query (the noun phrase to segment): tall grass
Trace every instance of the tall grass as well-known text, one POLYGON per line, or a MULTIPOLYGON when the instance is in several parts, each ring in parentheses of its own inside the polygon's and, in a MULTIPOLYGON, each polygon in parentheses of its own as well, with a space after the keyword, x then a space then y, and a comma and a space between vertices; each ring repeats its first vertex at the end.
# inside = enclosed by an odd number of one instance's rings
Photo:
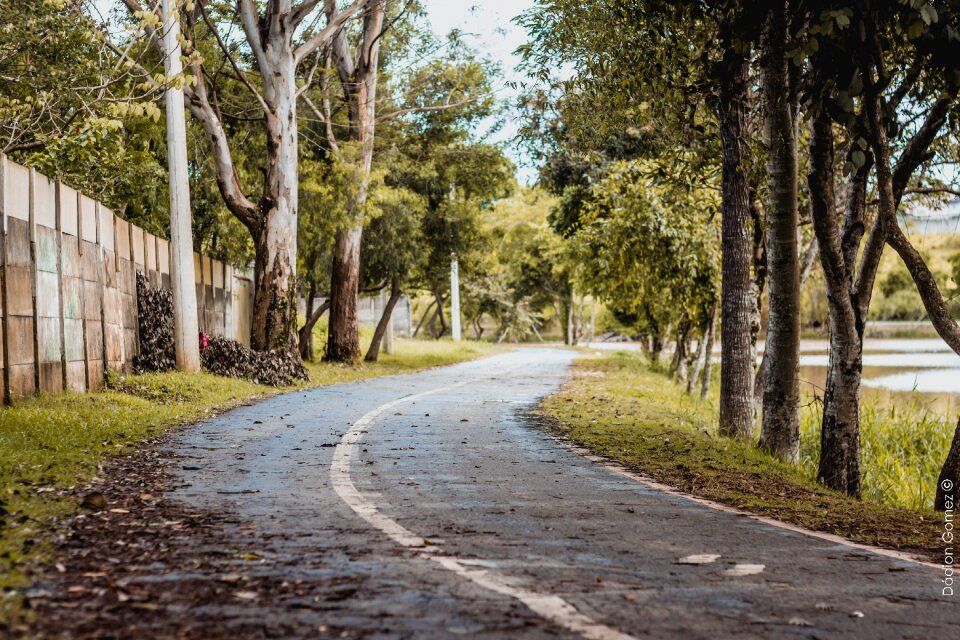
MULTIPOLYGON (((955 424, 952 418, 936 412, 917 400, 907 401, 901 404, 889 405, 867 400, 861 404, 861 466, 863 495, 865 499, 885 504, 920 510, 930 509, 933 503, 939 472, 953 435, 955 424)), ((822 405, 814 403, 804 409, 801 415, 801 442, 800 463, 806 472, 815 477, 819 460, 822 405)))

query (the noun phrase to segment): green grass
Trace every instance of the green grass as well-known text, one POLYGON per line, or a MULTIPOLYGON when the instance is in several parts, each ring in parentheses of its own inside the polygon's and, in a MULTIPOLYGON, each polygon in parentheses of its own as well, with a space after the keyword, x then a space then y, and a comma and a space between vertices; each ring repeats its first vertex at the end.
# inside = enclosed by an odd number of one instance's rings
MULTIPOLYGON (((952 418, 932 411, 918 399, 902 405, 881 406, 876 401, 866 401, 861 408, 861 462, 863 497, 873 502, 919 510, 929 509, 933 504, 938 477, 955 430, 955 423, 952 418)), ((819 459, 821 406, 815 404, 808 407, 801 415, 801 465, 807 474, 815 476, 819 459)))
MULTIPOLYGON (((717 435, 715 399, 703 400, 690 396, 661 371, 654 370, 636 355, 620 353, 594 357, 581 357, 576 363, 573 379, 558 393, 542 401, 541 412, 563 436, 598 453, 691 494, 817 530, 838 534, 858 541, 931 555, 938 551, 937 517, 930 510, 907 508, 888 499, 887 504, 875 500, 875 491, 867 491, 866 500, 851 499, 817 484, 811 464, 811 419, 804 430, 804 459, 801 465, 788 465, 756 449, 753 443, 744 443, 717 435)), ((883 486, 877 479, 886 477, 882 465, 903 454, 893 450, 879 457, 877 450, 885 445, 877 433, 894 433, 871 428, 882 420, 882 414, 865 414, 865 443, 866 479, 875 487, 883 486)), ((918 449, 901 458, 905 467, 924 453, 918 449)), ((927 450, 940 446, 932 441, 927 450)), ((902 449, 915 446, 905 441, 902 449)), ((934 459, 941 459, 945 447, 934 459)))
MULTIPOLYGON (((88 394, 58 394, 27 399, 0 410, 0 623, 19 607, 14 591, 27 583, 29 570, 49 560, 48 555, 56 521, 77 510, 76 498, 63 490, 87 484, 109 457, 131 450, 146 439, 244 403, 290 389, 272 389, 245 381, 206 374, 165 373, 133 376, 111 376, 110 390, 88 394)), ((320 386, 424 369, 497 353, 498 348, 484 343, 468 342, 398 340, 395 355, 382 354, 379 363, 354 366, 308 362, 310 381, 294 388, 320 386)), ((364 333, 363 345, 370 342, 369 332, 364 333)))

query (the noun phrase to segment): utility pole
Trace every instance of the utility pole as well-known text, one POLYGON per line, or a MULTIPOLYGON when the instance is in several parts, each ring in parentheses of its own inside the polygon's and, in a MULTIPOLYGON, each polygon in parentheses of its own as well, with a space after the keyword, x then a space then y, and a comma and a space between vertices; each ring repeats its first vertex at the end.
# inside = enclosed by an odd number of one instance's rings
MULTIPOLYGON (((177 370, 195 372, 200 370, 199 337, 192 240, 191 211, 187 167, 185 107, 183 89, 177 84, 172 84, 165 90, 165 99, 170 206, 170 243, 171 281, 174 309, 174 335, 177 370)), ((179 17, 176 0, 162 0, 163 40, 165 55, 165 74, 168 80, 182 75, 179 17)))
POLYGON ((451 324, 453 340, 458 343, 461 339, 460 294, 459 285, 459 269, 458 260, 455 253, 451 257, 450 277, 451 281, 451 324))
MULTIPOLYGON (((451 328, 453 340, 457 342, 461 341, 460 293, 459 288, 459 266, 456 254, 452 252, 451 256, 450 277, 451 301, 451 328)), ((449 193, 449 200, 452 206, 456 199, 456 187, 455 183, 451 183, 449 193)))

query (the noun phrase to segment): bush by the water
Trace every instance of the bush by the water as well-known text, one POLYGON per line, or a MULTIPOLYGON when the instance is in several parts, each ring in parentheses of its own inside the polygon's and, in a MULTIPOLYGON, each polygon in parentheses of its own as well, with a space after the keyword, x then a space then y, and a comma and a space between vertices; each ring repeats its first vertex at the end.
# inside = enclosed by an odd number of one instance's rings
POLYGON ((217 336, 208 336, 202 335, 200 344, 205 344, 201 351, 201 360, 204 368, 215 374, 229 377, 249 379, 257 383, 272 386, 286 386, 295 382, 308 379, 307 371, 297 356, 279 351, 256 352, 236 341, 217 336))
POLYGON ((171 292, 163 289, 150 287, 145 275, 137 271, 136 277, 140 352, 133 358, 133 368, 136 373, 145 373, 169 371, 174 369, 176 362, 173 328, 173 301, 171 292))

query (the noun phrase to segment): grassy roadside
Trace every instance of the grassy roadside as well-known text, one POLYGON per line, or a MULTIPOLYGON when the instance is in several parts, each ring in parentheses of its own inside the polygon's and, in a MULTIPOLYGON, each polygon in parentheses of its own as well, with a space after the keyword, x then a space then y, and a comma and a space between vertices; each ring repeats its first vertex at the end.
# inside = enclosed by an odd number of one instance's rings
POLYGON ((936 513, 844 497, 819 485, 806 466, 786 465, 748 445, 717 435, 714 403, 689 396, 665 374, 652 370, 638 355, 617 353, 598 357, 586 356, 577 359, 572 379, 562 390, 542 402, 540 410, 547 422, 565 438, 684 492, 812 529, 836 534, 864 543, 910 551, 931 558, 942 551, 936 513))
MULTIPOLYGON (((30 568, 46 561, 57 520, 77 510, 76 498, 64 490, 85 485, 107 459, 165 431, 254 400, 297 388, 277 389, 209 374, 164 373, 113 378, 110 390, 89 394, 61 394, 28 399, 0 410, 0 625, 18 605, 13 593, 27 583, 30 568)), ((484 343, 468 342, 460 343, 398 340, 396 355, 382 355, 379 363, 355 366, 314 363, 308 365, 311 380, 298 388, 321 386, 413 371, 491 355, 503 349, 484 343)))

